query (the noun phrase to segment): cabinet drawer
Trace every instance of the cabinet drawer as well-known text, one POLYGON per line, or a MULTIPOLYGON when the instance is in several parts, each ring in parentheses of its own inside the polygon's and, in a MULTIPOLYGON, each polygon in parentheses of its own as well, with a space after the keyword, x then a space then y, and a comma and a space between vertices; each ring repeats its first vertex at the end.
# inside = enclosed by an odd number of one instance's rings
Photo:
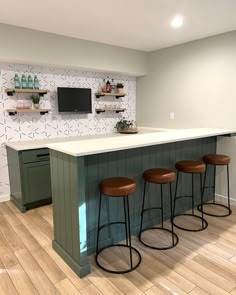
POLYGON ((45 148, 41 149, 39 149, 24 151, 22 153, 22 159, 23 163, 28 163, 44 161, 49 161, 50 157, 49 153, 49 149, 45 148))

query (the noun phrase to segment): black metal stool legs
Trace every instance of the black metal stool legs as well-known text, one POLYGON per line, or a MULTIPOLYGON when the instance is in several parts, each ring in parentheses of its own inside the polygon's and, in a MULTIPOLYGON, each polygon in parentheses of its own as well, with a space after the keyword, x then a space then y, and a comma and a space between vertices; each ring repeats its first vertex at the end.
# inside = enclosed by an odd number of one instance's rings
MULTIPOLYGON (((182 230, 188 231, 195 232, 201 231, 207 228, 208 224, 206 220, 204 219, 203 212, 202 212, 201 216, 196 215, 194 212, 194 206, 195 208, 194 199, 194 175, 192 172, 192 195, 190 196, 177 196, 178 186, 179 172, 178 170, 177 175, 176 187, 174 203, 173 216, 173 225, 178 228, 182 230), (181 216, 188 216, 196 218, 201 220, 201 226, 200 228, 192 229, 182 226, 179 225, 175 223, 175 218, 181 216), (176 201, 182 198, 191 198, 191 207, 192 213, 187 213, 175 214, 176 206, 176 201)), ((201 204, 199 205, 200 207, 203 201, 202 178, 202 177, 201 173, 199 173, 200 177, 200 184, 201 204)))
POLYGON ((126 221, 127 219, 126 225, 128 229, 128 243, 130 254, 130 264, 132 270, 133 268, 132 252, 131 242, 131 238, 130 223, 129 205, 129 201, 127 197, 125 200, 125 197, 124 199, 126 202, 126 212, 127 216, 126 221))
POLYGON ((232 212, 230 206, 230 192, 229 177, 229 165, 227 165, 227 182, 228 196, 228 206, 229 214, 233 213, 232 212))
POLYGON ((170 196, 170 204, 171 216, 170 214, 171 230, 164 227, 164 218, 163 191, 163 184, 161 184, 161 207, 154 207, 143 209, 145 208, 146 188, 146 180, 144 183, 143 198, 142 202, 141 219, 139 235, 138 237, 141 243, 150 248, 158 250, 165 250, 170 249, 174 247, 178 244, 179 239, 177 235, 174 232, 174 230, 172 222, 173 218, 172 201, 172 196, 171 183, 169 184, 170 186, 169 192, 170 196), (172 237, 172 244, 168 246, 164 247, 159 247, 146 243, 142 237, 142 233, 143 233, 150 230, 160 230, 165 231, 171 233, 172 237), (145 229, 141 229, 143 228, 143 216, 146 211, 157 209, 161 211, 161 227, 156 227, 158 226, 150 227, 145 229))
POLYGON ((228 206, 224 205, 225 204, 217 203, 215 200, 215 190, 216 184, 215 186, 216 178, 216 165, 214 165, 214 179, 213 186, 206 186, 206 179, 208 171, 208 165, 210 164, 207 164, 204 178, 204 182, 202 190, 204 195, 205 190, 208 189, 213 189, 213 201, 208 203, 207 203, 203 201, 201 202, 203 203, 198 206, 198 210, 206 215, 216 217, 225 217, 231 215, 232 211, 230 207, 230 197, 229 178, 229 165, 225 165, 227 166, 227 175, 226 173, 227 181, 227 191, 228 195, 227 198, 228 206), (216 206, 225 208, 227 211, 227 213, 223 214, 219 214, 209 213, 204 210, 204 207, 206 207, 210 205, 214 205, 216 206))
POLYGON ((110 272, 108 273, 122 274, 127 273, 137 268, 141 262, 141 256, 137 249, 133 248, 131 243, 131 239, 130 218, 130 213, 128 196, 124 196, 123 198, 124 216, 124 223, 123 221, 113 222, 109 222, 106 224, 101 225, 101 204, 102 194, 100 194, 99 202, 98 223, 97 234, 97 238, 96 253, 95 258, 97 265, 105 271, 110 272), (128 248, 129 250, 129 258, 130 264, 128 269, 122 270, 113 270, 106 267, 102 265, 99 261, 99 255, 105 250, 113 247, 119 247, 128 248), (120 244, 120 243, 109 245, 104 247, 99 250, 99 238, 100 232, 103 228, 107 227, 110 228, 110 226, 116 224, 124 224, 125 228, 126 244, 120 244), (135 252, 137 259, 137 261, 134 266, 134 263, 133 258, 134 254, 135 252))
POLYGON ((97 232, 97 236, 96 251, 96 255, 98 252, 98 247, 99 239, 100 227, 100 223, 101 207, 101 199, 102 195, 100 192, 99 201, 98 216, 98 223, 97 232))

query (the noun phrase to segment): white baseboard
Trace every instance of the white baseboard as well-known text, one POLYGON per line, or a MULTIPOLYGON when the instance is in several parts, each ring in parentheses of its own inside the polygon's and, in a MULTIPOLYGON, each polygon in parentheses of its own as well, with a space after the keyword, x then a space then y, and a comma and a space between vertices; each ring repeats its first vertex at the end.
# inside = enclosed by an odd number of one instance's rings
POLYGON ((0 196, 0 202, 10 201, 8 200, 10 200, 10 196, 8 195, 2 195, 4 196, 0 196))
MULTIPOLYGON (((216 201, 217 201, 221 203, 226 204, 228 203, 228 199, 227 197, 222 195, 216 194, 215 197, 216 201)), ((230 204, 234 206, 236 206, 236 199, 230 198, 230 204)))

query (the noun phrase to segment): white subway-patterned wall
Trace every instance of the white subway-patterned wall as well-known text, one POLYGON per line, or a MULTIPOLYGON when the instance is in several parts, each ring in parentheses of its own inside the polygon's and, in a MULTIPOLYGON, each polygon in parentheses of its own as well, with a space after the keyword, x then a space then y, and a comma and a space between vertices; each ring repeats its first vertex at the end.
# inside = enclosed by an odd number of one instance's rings
POLYGON ((10 192, 6 152, 4 142, 15 141, 34 140, 48 138, 102 134, 109 134, 115 131, 114 127, 117 121, 123 116, 131 120, 135 120, 136 112, 136 78, 130 76, 97 72, 90 72, 66 69, 61 69, 50 67, 45 67, 30 65, 8 64, 0 64, 0 200, 10 192), (5 89, 14 86, 14 76, 16 72, 21 77, 22 74, 34 76, 36 74, 39 80, 40 88, 50 90, 50 92, 41 99, 40 108, 48 108, 52 111, 45 115, 41 115, 37 113, 20 113, 14 116, 9 116, 5 109, 15 108, 17 102, 30 102, 29 94, 14 94, 14 96, 9 96, 5 93, 5 89), (57 104, 57 87, 83 87, 92 89, 92 114, 66 114, 58 113, 57 104), (128 94, 124 98, 106 97, 95 98, 95 94, 102 79, 113 78, 117 82, 122 82, 125 86, 125 92, 128 94), (114 106, 127 108, 124 113, 107 112, 96 114, 95 109, 106 105, 111 107, 114 106))

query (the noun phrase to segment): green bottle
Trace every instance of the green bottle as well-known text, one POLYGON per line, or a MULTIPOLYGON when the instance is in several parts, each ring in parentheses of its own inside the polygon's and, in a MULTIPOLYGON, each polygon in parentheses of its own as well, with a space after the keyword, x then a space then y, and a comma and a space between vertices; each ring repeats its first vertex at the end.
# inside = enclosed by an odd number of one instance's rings
POLYGON ((34 89, 39 89, 39 82, 37 77, 35 74, 34 79, 34 89))
POLYGON ((22 89, 27 89, 27 81, 25 75, 23 74, 21 79, 21 83, 22 89))
POLYGON ((29 89, 33 89, 33 81, 31 75, 29 75, 28 78, 28 87, 29 89))
POLYGON ((20 89, 21 87, 20 80, 17 73, 16 75, 15 73, 14 82, 14 86, 16 89, 20 89))

